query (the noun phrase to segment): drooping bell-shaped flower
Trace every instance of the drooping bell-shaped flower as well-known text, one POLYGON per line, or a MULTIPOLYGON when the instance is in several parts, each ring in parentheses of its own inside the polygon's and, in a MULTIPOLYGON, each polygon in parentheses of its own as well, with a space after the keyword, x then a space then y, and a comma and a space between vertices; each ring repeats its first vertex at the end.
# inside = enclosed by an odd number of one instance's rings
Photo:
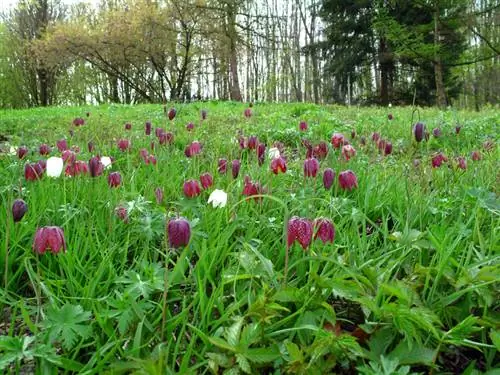
POLYGON ((419 122, 414 125, 413 131, 415 139, 417 142, 421 142, 424 139, 426 131, 425 130, 425 125, 422 123, 419 122))
POLYGON ((169 120, 171 120, 172 121, 175 117, 177 112, 175 108, 171 108, 168 112, 168 116, 169 120))
POLYGON ((169 145, 173 143, 174 137, 173 133, 169 132, 163 132, 159 135, 158 140, 160 145, 169 145))
POLYGON ((247 119, 248 118, 252 117, 252 109, 250 108, 246 108, 244 111, 244 115, 247 119))
POLYGON ((313 147, 312 152, 312 156, 316 158, 321 160, 325 159, 328 154, 328 145, 325 141, 321 141, 320 143, 313 147))
POLYGON ((119 206, 115 208, 115 215, 121 220, 126 223, 128 223, 128 211, 126 207, 122 206, 119 206))
POLYGON ((191 122, 189 122, 186 126, 186 130, 188 131, 192 131, 194 128, 194 124, 191 122))
POLYGON ((210 194, 208 201, 208 205, 209 204, 211 203, 214 208, 220 207, 222 208, 226 206, 227 202, 227 193, 222 190, 216 189, 210 194))
POLYGON ((150 121, 146 121, 145 124, 145 135, 149 136, 151 134, 152 128, 152 123, 150 121))
POLYGON ((132 124, 130 123, 125 123, 124 128, 126 129, 124 130, 130 131, 132 128, 132 124))
POLYGON ((119 187, 121 184, 122 178, 120 173, 118 172, 113 172, 108 175, 108 185, 112 188, 119 187))
POLYGON ((332 187, 334 179, 335 179, 335 171, 331 168, 327 168, 324 170, 323 177, 323 184, 326 190, 330 189, 332 187))
POLYGON ((296 240, 300 245, 305 251, 309 246, 312 241, 313 233, 313 227, 312 222, 308 219, 295 216, 288 221, 287 228, 287 247, 289 248, 296 240))
POLYGON ((93 156, 89 161, 89 170, 91 177, 97 177, 103 174, 104 166, 99 156, 93 156))
POLYGON ((302 120, 299 124, 299 130, 302 131, 306 131, 308 130, 308 126, 307 122, 303 121, 302 120))
POLYGON ((176 218, 178 219, 173 219, 168 222, 167 227, 169 246, 173 248, 178 248, 187 246, 189 242, 191 235, 191 230, 189 222, 183 218, 176 218))
POLYGON ((162 128, 155 128, 155 136, 159 138, 161 134, 165 133, 165 130, 162 128))
POLYGON ((19 159, 22 159, 26 156, 28 152, 28 148, 25 146, 20 146, 17 150, 17 155, 19 159))
POLYGON ((120 151, 124 152, 128 150, 129 150, 130 146, 130 141, 127 139, 122 139, 118 140, 117 144, 120 151))
POLYGON ((24 216, 28 209, 28 207, 25 201, 21 199, 17 199, 13 202, 12 209, 12 215, 14 222, 19 222, 24 216))
POLYGON ((91 141, 89 141, 87 147, 88 145, 88 151, 89 153, 93 153, 93 152, 95 148, 94 143, 91 141))
POLYGON ((188 145, 186 146, 185 151, 185 155, 188 157, 192 157, 201 153, 202 148, 201 144, 197 141, 193 141, 188 145))
POLYGON ((65 170, 65 174, 66 176, 75 177, 82 174, 88 174, 89 172, 89 164, 83 161, 77 160, 70 164, 67 164, 65 170))
POLYGON ((232 176, 233 178, 237 178, 238 177, 241 165, 240 160, 236 159, 232 161, 232 176))
POLYGON ((335 229, 333 223, 329 219, 323 218, 317 218, 314 222, 314 229, 315 233, 314 238, 315 239, 319 238, 324 244, 328 242, 333 243, 335 236, 335 229))
POLYGON ((386 141, 384 149, 384 155, 386 155, 386 156, 391 154, 392 152, 392 143, 388 141, 386 141))
POLYGON ((465 158, 463 157, 458 157, 457 160, 457 164, 460 169, 466 170, 467 168, 467 162, 465 158))
POLYGON ((343 146, 342 147, 342 154, 346 161, 350 161, 348 160, 356 155, 356 151, 352 145, 348 144, 343 146))
POLYGON ((191 198, 198 196, 201 192, 201 190, 198 181, 193 179, 190 179, 185 182, 183 186, 183 190, 186 197, 191 198))
POLYGON ((307 177, 316 177, 317 174, 319 169, 319 163, 317 159, 313 158, 309 158, 304 161, 304 176, 307 177))
POLYGON ((286 173, 287 169, 287 166, 286 161, 283 157, 279 156, 278 158, 274 158, 271 162, 271 163, 270 167, 274 174, 282 173, 286 173))
MULTIPOLYGON (((73 121, 73 125, 77 127, 82 126, 84 125, 85 121, 83 118, 75 118, 73 121)), ((88 115, 90 114, 87 111, 88 115)))
POLYGON ((358 187, 357 177, 356 176, 353 171, 349 170, 347 170, 340 173, 339 174, 339 184, 342 189, 350 191, 351 190, 358 187))
POLYGON ((218 161, 218 172, 221 174, 226 174, 227 170, 227 160, 224 158, 220 158, 218 161))
POLYGON ((66 246, 63 229, 59 227, 55 226, 48 226, 46 227, 42 227, 37 229, 34 239, 33 244, 33 250, 38 254, 44 254, 47 250, 55 254, 59 253, 62 250, 64 253, 66 250, 66 246))
POLYGON ((390 113, 388 115, 388 120, 393 120, 393 115, 394 114, 390 113))
POLYGON ((26 163, 24 169, 24 175, 26 180, 29 181, 33 181, 39 179, 43 176, 44 171, 42 167, 39 163, 26 163))
POLYGON ((331 138, 331 142, 332 146, 336 149, 340 148, 344 143, 345 138, 343 134, 339 133, 334 133, 331 138))
POLYGON ((68 150, 68 146, 67 141, 66 139, 61 139, 57 141, 56 144, 59 151, 60 152, 64 152, 62 151, 68 150))
POLYGON ((206 120, 207 116, 207 111, 206 109, 202 109, 200 112, 201 118, 202 120, 206 120))
POLYGON ((446 156, 442 153, 440 152, 438 153, 432 157, 432 167, 435 168, 439 168, 442 164, 443 162, 447 162, 448 160, 446 156))
POLYGON ((76 158, 76 153, 70 150, 66 150, 62 152, 62 157, 63 161, 67 164, 72 164, 75 162, 76 158))
POLYGON ((474 161, 478 161, 482 159, 482 156, 480 152, 476 150, 472 151, 471 155, 471 159, 474 161))
POLYGON ((46 172, 47 176, 56 178, 61 176, 59 175, 61 175, 64 168, 64 162, 62 158, 58 157, 51 157, 47 159, 46 166, 46 172))
POLYGON ((204 189, 206 190, 207 189, 213 185, 213 177, 208 173, 204 173, 200 175, 200 181, 203 188, 204 189))
MULTIPOLYGON (((265 193, 265 190, 263 186, 258 182, 252 182, 249 176, 245 176, 244 183, 244 188, 242 194, 245 196, 250 197, 256 195, 260 195, 265 193)), ((253 199, 257 200, 261 200, 263 198, 259 197, 256 197, 253 199)))
POLYGON ((439 128, 434 128, 433 131, 433 135, 436 139, 437 138, 441 137, 442 133, 441 129, 439 128))
POLYGON ((164 193, 162 188, 158 187, 155 190, 155 196, 157 204, 161 204, 163 201, 164 197, 164 193))
POLYGON ((371 136, 372 141, 376 143, 378 143, 378 142, 380 139, 381 138, 380 133, 376 132, 373 132, 371 136))
POLYGON ((248 139, 247 145, 248 149, 252 150, 256 149, 258 144, 258 140, 257 136, 249 136, 248 139))
POLYGON ((458 135, 460 132, 462 127, 460 125, 456 125, 455 128, 455 133, 458 135))
POLYGON ((51 151, 50 147, 46 144, 42 144, 41 146, 40 144, 39 151, 40 155, 44 156, 49 154, 51 151))
POLYGON ((265 160, 265 155, 266 145, 263 143, 259 143, 257 147, 257 151, 258 163, 260 167, 264 162, 265 160))

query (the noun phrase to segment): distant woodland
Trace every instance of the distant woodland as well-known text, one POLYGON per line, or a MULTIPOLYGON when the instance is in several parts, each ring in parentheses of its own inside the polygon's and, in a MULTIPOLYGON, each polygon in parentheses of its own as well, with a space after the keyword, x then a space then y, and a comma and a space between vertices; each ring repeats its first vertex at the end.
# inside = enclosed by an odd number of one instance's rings
POLYGON ((451 106, 479 109, 487 105, 498 105, 500 98, 500 3, 496 0, 353 0, 102 0, 98 3, 82 3, 70 6, 59 0, 21 0, 16 6, 2 14, 0 21, 0 107, 11 108, 57 105, 77 105, 111 103, 161 103, 172 101, 213 100, 334 103, 357 105, 393 105, 451 106))

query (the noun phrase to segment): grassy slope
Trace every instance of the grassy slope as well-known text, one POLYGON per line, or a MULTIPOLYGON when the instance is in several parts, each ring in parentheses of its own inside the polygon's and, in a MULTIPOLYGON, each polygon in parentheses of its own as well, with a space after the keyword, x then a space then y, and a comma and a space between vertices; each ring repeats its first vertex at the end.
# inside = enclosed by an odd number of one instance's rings
MULTIPOLYGON (((417 363, 452 371, 454 359, 478 359, 478 369, 492 367, 496 354, 490 338, 498 321, 498 204, 497 195, 498 148, 486 154, 480 145, 498 134, 499 114, 493 110, 480 113, 426 110, 413 114, 431 129, 440 126, 444 136, 416 146, 411 139, 412 110, 405 108, 391 108, 395 120, 387 121, 387 109, 324 107, 309 105, 256 105, 252 119, 243 118, 243 105, 232 103, 202 103, 177 106, 178 114, 173 124, 165 120, 162 108, 156 105, 56 108, 0 112, 0 134, 8 135, 11 145, 26 144, 33 150, 43 141, 51 144, 67 135, 73 118, 91 112, 86 125, 76 130, 70 143, 81 147, 83 160, 90 158, 85 145, 92 139, 99 153, 116 157, 113 169, 122 172, 124 186, 110 191, 104 177, 96 180, 84 178, 49 180, 26 184, 22 180, 22 164, 0 155, 2 206, 9 208, 21 182, 26 188, 21 195, 31 207, 24 221, 14 227, 0 214, 0 228, 10 227, 10 236, 0 236, 0 264, 2 271, 7 237, 10 250, 8 292, 0 295, 2 307, 9 307, 13 325, 22 325, 21 304, 35 321, 38 291, 44 303, 59 307, 67 303, 79 305, 93 317, 87 323, 95 334, 62 339, 62 356, 80 361, 89 372, 99 372, 112 365, 163 366, 181 370, 219 364, 260 372, 267 366, 308 373, 345 370, 373 361, 372 367, 380 366, 380 353, 403 364, 417 363), (320 179, 306 182, 302 176, 303 150, 297 129, 299 120, 307 120, 310 130, 305 134, 313 143, 330 139, 332 132, 358 133, 353 143, 359 154, 349 162, 340 161, 332 149, 320 168, 351 169, 358 175, 359 189, 349 192, 323 190, 320 179), (259 169, 254 154, 243 153, 239 179, 217 175, 217 159, 241 157, 235 138, 238 129, 269 144, 279 140, 287 145, 288 174, 271 176, 267 163, 259 169), (284 221, 292 215, 332 218, 337 232, 334 245, 315 242, 307 254, 297 246, 291 247, 288 281, 284 288, 284 221), (38 260, 31 253, 31 240, 37 225, 59 225, 64 228, 70 251, 62 257, 45 256, 38 260), (227 208, 215 210, 205 204, 209 191, 190 201, 182 196, 182 183, 207 170, 215 176, 215 186, 230 193, 227 208), (156 148, 157 167, 143 166, 137 152, 150 144, 142 133, 145 120, 175 131, 175 143, 169 148, 156 148), (165 254, 164 221, 178 213, 190 219, 194 233, 189 247, 176 253, 165 254), (245 173, 266 185, 275 200, 265 199, 261 205, 241 201, 242 180, 245 173), (466 171, 445 167, 432 170, 430 158, 436 151, 443 151, 454 166, 456 156, 466 156, 469 166, 466 171), (369 139, 374 130, 394 143, 393 155, 382 158, 369 139), (165 332, 161 332, 164 281, 162 259, 169 261, 167 323, 165 332), (130 135, 122 129, 125 122, 132 122, 132 153, 124 155, 117 150, 114 139, 130 135), (184 145, 196 138, 204 144, 203 157, 190 161, 183 156, 184 145), (350 332, 360 326, 369 333, 371 349, 363 353, 350 332), (192 134, 183 127, 190 120, 198 125, 200 108, 208 109, 208 120, 192 134), (112 213, 117 205, 129 207, 130 223, 122 223, 112 213), (163 187, 167 201, 161 205, 154 203, 154 188, 163 187), (248 344, 232 350, 241 326, 248 344), (422 351, 418 354, 397 344, 404 338, 422 351), (471 162, 470 151, 480 149, 484 160, 471 162), (328 330, 337 321, 342 340, 328 330), (364 149, 358 144, 360 135, 366 135, 369 144, 364 149), (457 122, 463 126, 458 138, 454 131, 457 122), (412 167, 415 158, 422 160, 419 168, 412 167), (268 358, 256 348, 265 348, 268 358), (224 337, 228 345, 213 337, 224 337), (148 363, 136 361, 148 357, 148 363)), ((36 337, 39 343, 50 343, 54 332, 50 324, 51 312, 36 337)))

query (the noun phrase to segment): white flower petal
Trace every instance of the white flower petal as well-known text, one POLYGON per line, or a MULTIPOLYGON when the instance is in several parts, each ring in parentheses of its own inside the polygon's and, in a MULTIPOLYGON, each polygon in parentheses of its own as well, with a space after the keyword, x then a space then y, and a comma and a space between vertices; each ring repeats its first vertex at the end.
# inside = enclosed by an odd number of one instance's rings
POLYGON ((52 177, 59 177, 63 171, 63 167, 64 163, 62 158, 58 157, 51 157, 47 159, 46 164, 46 172, 47 176, 52 177))
POLYGON ((219 189, 215 189, 210 195, 208 201, 209 205, 211 202, 214 208, 221 207, 225 207, 227 203, 227 195, 224 191, 219 189))
POLYGON ((101 163, 103 164, 104 168, 109 168, 111 166, 112 162, 110 157, 104 156, 100 158, 101 163))

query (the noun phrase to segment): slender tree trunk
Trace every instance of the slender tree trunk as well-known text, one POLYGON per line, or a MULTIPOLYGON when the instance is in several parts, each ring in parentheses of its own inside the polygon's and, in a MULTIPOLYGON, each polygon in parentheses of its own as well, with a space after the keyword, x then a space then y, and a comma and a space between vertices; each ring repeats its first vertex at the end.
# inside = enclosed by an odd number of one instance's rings
POLYGON ((440 44, 439 37, 440 39, 439 16, 439 7, 438 2, 436 2, 434 18, 434 43, 436 50, 434 64, 435 81, 436 89, 436 105, 443 108, 447 106, 446 94, 445 91, 443 75, 443 68, 440 56, 439 46, 440 44))

